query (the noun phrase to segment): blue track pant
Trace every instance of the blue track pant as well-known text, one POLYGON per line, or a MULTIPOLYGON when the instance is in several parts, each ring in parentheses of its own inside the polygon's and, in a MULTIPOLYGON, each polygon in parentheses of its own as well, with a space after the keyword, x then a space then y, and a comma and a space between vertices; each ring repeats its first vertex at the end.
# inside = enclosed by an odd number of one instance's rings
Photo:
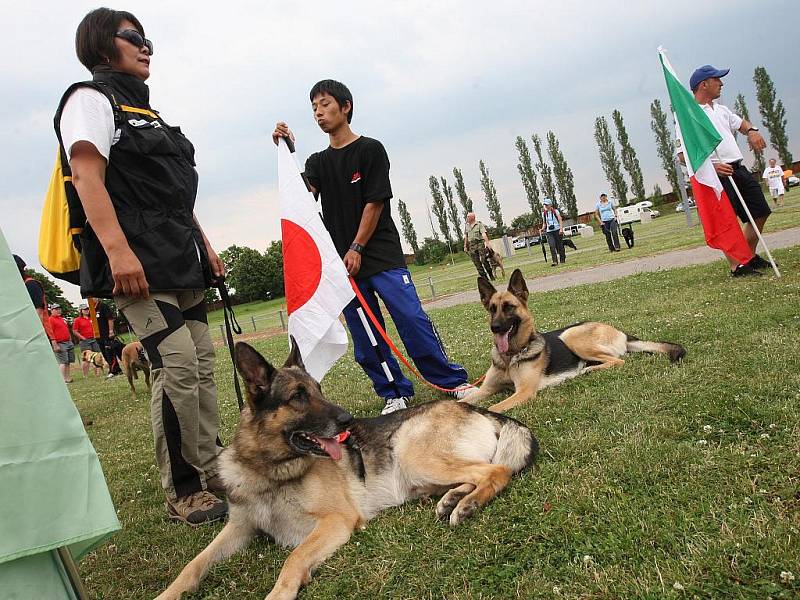
MULTIPOLYGON (((385 323, 379 307, 378 296, 382 300, 394 322, 407 352, 418 370, 426 380, 443 388, 455 388, 467 381, 467 374, 464 368, 449 361, 434 326, 423 309, 408 270, 402 267, 381 272, 369 277, 355 280, 366 302, 384 329, 385 323)), ((344 315, 354 343, 355 359, 371 379, 376 393, 382 398, 392 398, 402 396, 414 396, 413 385, 402 372, 389 347, 369 322, 371 329, 394 380, 390 382, 386 375, 359 317, 357 311, 360 304, 356 297, 344 310, 344 315)))

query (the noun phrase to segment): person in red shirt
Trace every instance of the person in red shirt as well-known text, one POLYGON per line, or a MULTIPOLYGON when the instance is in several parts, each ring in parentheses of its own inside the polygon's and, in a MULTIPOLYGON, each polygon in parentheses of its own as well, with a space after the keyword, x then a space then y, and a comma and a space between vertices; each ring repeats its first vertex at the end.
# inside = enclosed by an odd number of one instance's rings
MULTIPOLYGON (((72 326, 73 332, 79 341, 79 346, 82 359, 81 365, 84 378, 88 376, 90 366, 89 362, 83 359, 84 351, 101 352, 99 344, 95 337, 93 325, 90 316, 88 304, 81 304, 79 308, 80 315, 74 319, 72 326)), ((102 367, 95 366, 94 370, 96 375, 102 374, 102 367)))
POLYGON ((68 325, 61 315, 61 307, 57 304, 52 304, 50 307, 51 314, 49 318, 55 341, 58 345, 59 349, 55 354, 63 378, 66 383, 71 383, 70 370, 70 366, 75 360, 74 347, 68 325))

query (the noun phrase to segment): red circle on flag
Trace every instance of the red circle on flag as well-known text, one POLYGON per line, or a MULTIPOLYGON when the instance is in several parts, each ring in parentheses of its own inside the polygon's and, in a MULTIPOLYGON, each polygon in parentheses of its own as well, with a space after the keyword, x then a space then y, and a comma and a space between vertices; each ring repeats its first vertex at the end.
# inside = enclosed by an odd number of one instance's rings
POLYGON ((282 246, 284 266, 284 281, 288 315, 302 307, 315 293, 319 285, 322 273, 322 263, 319 250, 314 240, 307 231, 292 221, 281 219, 282 237, 282 246))

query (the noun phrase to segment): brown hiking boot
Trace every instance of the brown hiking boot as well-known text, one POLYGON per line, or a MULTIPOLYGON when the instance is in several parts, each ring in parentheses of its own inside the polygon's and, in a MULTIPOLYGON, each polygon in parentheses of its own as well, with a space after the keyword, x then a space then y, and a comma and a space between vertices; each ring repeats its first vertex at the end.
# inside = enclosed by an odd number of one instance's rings
POLYGON ((222 496, 226 495, 226 489, 221 477, 217 475, 206 478, 206 482, 207 490, 214 494, 218 496, 222 496))
POLYGON ((168 514, 170 519, 181 521, 194 527, 206 523, 222 519, 227 515, 228 510, 227 503, 217 498, 208 491, 202 491, 173 500, 166 503, 168 514))

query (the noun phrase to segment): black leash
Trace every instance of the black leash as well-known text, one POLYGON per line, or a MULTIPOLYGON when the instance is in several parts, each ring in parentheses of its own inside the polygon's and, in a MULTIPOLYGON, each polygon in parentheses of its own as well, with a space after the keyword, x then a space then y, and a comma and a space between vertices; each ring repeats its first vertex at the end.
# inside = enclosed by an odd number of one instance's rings
POLYGON ((227 343, 233 367, 233 378, 235 391, 240 412, 242 411, 244 405, 243 398, 238 377, 234 354, 234 344, 232 331, 240 335, 242 331, 234 313, 226 285, 224 277, 218 277, 216 286, 222 300, 225 325, 225 331, 227 343))

